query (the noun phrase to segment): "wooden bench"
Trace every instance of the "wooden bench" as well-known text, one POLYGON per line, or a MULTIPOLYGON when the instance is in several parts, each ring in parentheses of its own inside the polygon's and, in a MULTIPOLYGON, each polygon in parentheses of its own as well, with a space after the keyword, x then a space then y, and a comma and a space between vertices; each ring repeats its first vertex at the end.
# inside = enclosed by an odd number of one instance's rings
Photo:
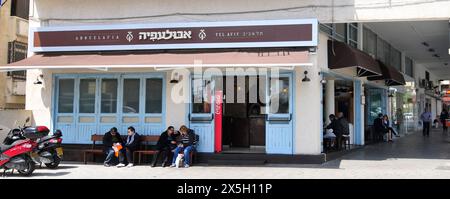
MULTIPOLYGON (((133 152, 133 159, 135 163, 136 161, 136 154, 138 157, 138 164, 141 164, 142 155, 155 155, 157 152, 156 148, 152 148, 150 147, 155 146, 157 141, 158 141, 159 137, 158 135, 141 135, 140 138, 140 149, 137 150, 133 152)), ((95 154, 102 154, 104 153, 103 148, 99 148, 96 146, 96 142, 102 142, 103 140, 103 135, 99 135, 95 134, 91 136, 91 141, 93 141, 93 143, 91 149, 88 149, 83 151, 84 156, 84 164, 87 164, 87 154, 91 154, 93 155, 94 163, 95 161, 95 154)), ((191 165, 195 156, 196 150, 193 150, 190 155, 191 165)), ((196 135, 196 143, 198 140, 198 135, 196 135)), ((122 136, 124 141, 125 139, 126 141, 126 136, 122 136)))
MULTIPOLYGON (((159 140, 159 136, 155 135, 148 135, 146 136, 141 136, 140 140, 141 142, 141 148, 143 149, 134 151, 133 158, 136 161, 135 156, 138 155, 138 164, 141 164, 141 161, 142 155, 156 155, 157 151, 156 149, 149 149, 149 146, 153 146, 152 142, 153 143, 155 143, 159 140)), ((191 166, 193 162, 196 157, 196 149, 195 149, 191 151, 190 156, 190 164, 191 166)), ((196 136, 194 144, 195 148, 199 139, 199 135, 196 135, 196 136)), ((181 150, 180 153, 182 152, 181 150)))
POLYGON ((138 156, 138 164, 141 164, 141 161, 142 155, 154 155, 158 152, 157 151, 156 149, 150 149, 149 147, 157 144, 152 144, 157 142, 160 136, 156 135, 141 135, 140 138, 141 145, 139 150, 134 151, 133 153, 133 157, 134 163, 136 159, 135 158, 137 154, 138 156))
POLYGON ((104 154, 103 149, 98 149, 96 146, 96 142, 100 141, 101 143, 103 140, 103 135, 99 135, 93 134, 95 135, 91 135, 91 141, 93 141, 93 143, 91 149, 88 149, 83 151, 84 156, 84 164, 87 164, 87 160, 86 158, 87 154, 92 154, 94 162, 95 162, 95 154, 104 154))

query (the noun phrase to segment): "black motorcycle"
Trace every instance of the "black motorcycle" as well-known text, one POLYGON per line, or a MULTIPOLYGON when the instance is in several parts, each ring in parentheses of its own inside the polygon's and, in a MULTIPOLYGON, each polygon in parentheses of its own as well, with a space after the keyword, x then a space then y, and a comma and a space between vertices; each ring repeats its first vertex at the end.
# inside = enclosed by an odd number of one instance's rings
MULTIPOLYGON (((37 143, 37 146, 33 150, 31 154, 32 160, 37 164, 41 165, 43 164, 47 167, 53 169, 57 168, 61 161, 63 156, 62 141, 62 133, 60 130, 56 130, 52 135, 48 135, 50 130, 44 126, 40 126, 32 127, 23 125, 25 126, 10 130, 15 136, 8 139, 15 139, 9 142, 17 141, 15 140, 29 139, 37 143)), ((29 123, 29 118, 27 118, 26 123, 29 123)))
POLYGON ((62 160, 63 156, 63 150, 61 145, 62 143, 62 133, 60 130, 56 130, 53 134, 54 135, 48 135, 37 140, 37 144, 38 144, 37 148, 33 151, 32 155, 32 159, 37 163, 41 165, 42 165, 42 162, 47 167, 51 169, 56 169, 62 160))

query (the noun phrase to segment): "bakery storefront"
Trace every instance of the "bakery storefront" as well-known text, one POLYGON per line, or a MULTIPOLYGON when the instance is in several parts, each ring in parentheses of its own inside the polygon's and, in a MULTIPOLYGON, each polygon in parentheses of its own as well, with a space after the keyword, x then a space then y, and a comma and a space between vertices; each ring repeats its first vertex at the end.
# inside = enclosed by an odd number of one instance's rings
MULTIPOLYGON (((27 95, 27 108, 33 111, 34 122, 63 130, 65 144, 91 144, 91 135, 103 133, 116 126, 123 135, 128 126, 134 126, 141 135, 158 135, 170 125, 177 127, 186 124, 200 136, 198 151, 207 153, 232 151, 271 154, 320 154, 320 144, 313 144, 314 150, 301 151, 308 147, 301 145, 301 133, 294 131, 299 124, 299 97, 308 93, 301 93, 302 86, 321 86, 319 81, 306 85, 302 80, 306 70, 315 71, 313 64, 317 58, 309 52, 317 47, 317 19, 302 19, 298 20, 279 20, 187 23, 93 25, 87 26, 53 26, 30 28, 30 51, 33 55, 22 61, 2 67, 7 70, 28 70, 27 95)), ((316 77, 310 73, 310 78, 316 81, 316 77)), ((318 88, 314 95, 321 96, 318 88)), ((301 124, 306 130, 309 124, 301 124)))

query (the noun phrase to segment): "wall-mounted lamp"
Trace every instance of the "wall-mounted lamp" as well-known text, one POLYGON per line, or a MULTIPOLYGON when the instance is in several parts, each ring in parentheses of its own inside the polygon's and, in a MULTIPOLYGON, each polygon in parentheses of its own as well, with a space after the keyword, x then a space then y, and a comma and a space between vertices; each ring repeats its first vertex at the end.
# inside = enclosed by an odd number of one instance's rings
POLYGON ((302 80, 302 82, 307 82, 311 81, 307 76, 308 72, 306 70, 304 73, 305 76, 302 80))
POLYGON ((326 79, 323 79, 320 81, 322 84, 326 84, 327 82, 327 80, 326 79))
POLYGON ((41 74, 36 77, 36 81, 33 83, 36 85, 42 85, 43 82, 39 79, 43 79, 43 75, 41 74))
POLYGON ((174 74, 174 76, 173 74, 171 81, 170 79, 170 83, 175 83, 173 84, 179 83, 180 79, 180 77, 176 71, 174 74))

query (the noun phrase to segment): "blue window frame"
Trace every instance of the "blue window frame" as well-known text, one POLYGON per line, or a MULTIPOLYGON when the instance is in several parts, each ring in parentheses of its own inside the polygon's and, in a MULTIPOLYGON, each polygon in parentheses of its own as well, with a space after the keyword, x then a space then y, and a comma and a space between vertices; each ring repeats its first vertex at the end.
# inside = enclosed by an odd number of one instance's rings
POLYGON ((160 133, 165 127, 165 76, 163 73, 121 74, 58 74, 54 75, 55 88, 54 97, 53 129, 61 129, 68 135, 65 139, 65 143, 90 143, 90 134, 95 134, 104 133, 112 127, 117 127, 121 133, 125 133, 128 126, 133 126, 142 134, 155 135, 160 133))

